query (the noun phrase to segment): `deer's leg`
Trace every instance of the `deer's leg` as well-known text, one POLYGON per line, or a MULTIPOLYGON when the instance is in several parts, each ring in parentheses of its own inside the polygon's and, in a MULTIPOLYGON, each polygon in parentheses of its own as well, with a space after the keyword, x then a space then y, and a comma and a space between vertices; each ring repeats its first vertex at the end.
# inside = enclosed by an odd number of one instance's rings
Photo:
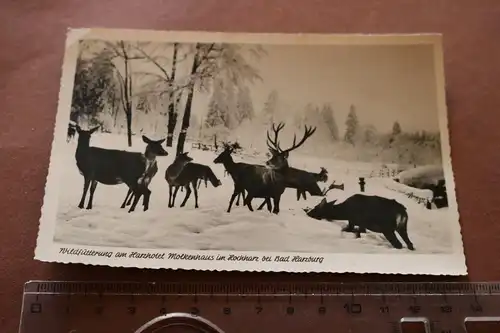
POLYGON ((248 192, 246 199, 243 200, 243 205, 246 205, 249 209, 250 211, 254 211, 253 206, 252 208, 251 202, 253 199, 253 195, 249 193, 248 192))
POLYGON ((306 196, 306 191, 304 191, 303 190, 302 195, 305 201, 307 199, 306 196))
POLYGON ((172 202, 171 207, 174 207, 175 206, 175 202, 176 196, 180 186, 175 186, 174 189, 172 198, 172 202))
MULTIPOLYGON (((185 186, 186 190, 186 194, 184 199, 180 206, 180 207, 184 207, 192 191, 189 185, 189 184, 185 186)), ((196 190, 196 185, 195 188, 196 190)))
POLYGON ((237 196, 239 196, 239 193, 242 193, 237 189, 235 188, 232 195, 230 199, 229 205, 227 211, 229 213, 233 204, 234 201, 237 196))
POLYGON ((271 200, 270 198, 266 198, 267 208, 269 212, 272 212, 271 200))
POLYGON ((149 204, 151 193, 151 191, 147 188, 146 187, 145 192, 143 198, 143 210, 146 211, 149 209, 149 204))
POLYGON ((134 196, 135 196, 134 192, 133 191, 129 189, 130 193, 130 198, 128 200, 126 204, 127 206, 131 204, 134 196))
POLYGON ((134 211, 139 200, 143 194, 143 190, 141 189, 135 189, 134 194, 134 199, 132 204, 128 211, 129 213, 134 211))
POLYGON ((173 191, 172 192, 173 186, 169 184, 169 200, 168 207, 170 208, 172 207, 172 203, 173 191))
POLYGON ((300 201, 301 194, 299 189, 297 189, 296 192, 297 201, 300 201))
POLYGON ((90 191, 89 200, 86 209, 92 209, 94 193, 97 186, 97 181, 93 180, 92 179, 90 187, 90 191))
POLYGON ((129 188, 126 196, 124 201, 123 202, 121 206, 121 208, 123 208, 128 205, 129 205, 132 199, 132 197, 128 197, 132 195, 132 190, 129 188))
POLYGON ((265 204, 267 204, 267 198, 266 198, 257 209, 258 210, 262 210, 265 204))
MULTIPOLYGON (((194 186, 193 186, 193 190, 195 199, 195 208, 199 208, 198 203, 198 189, 194 186)), ((196 184, 194 181, 194 185, 196 185, 196 184)), ((200 184, 201 186, 201 182, 200 180, 200 184)))
POLYGON ((401 243, 398 239, 394 231, 385 231, 387 232, 383 232, 383 233, 386 238, 391 244, 394 248, 398 249, 402 249, 402 247, 403 247, 401 243))
POLYGON ((274 198, 274 207, 272 211, 275 214, 279 214, 280 210, 279 206, 281 197, 281 195, 276 195, 274 198))
POLYGON ((84 208, 85 200, 88 189, 91 181, 87 178, 85 176, 84 180, 84 184, 82 196, 80 202, 78 206, 80 209, 84 208))

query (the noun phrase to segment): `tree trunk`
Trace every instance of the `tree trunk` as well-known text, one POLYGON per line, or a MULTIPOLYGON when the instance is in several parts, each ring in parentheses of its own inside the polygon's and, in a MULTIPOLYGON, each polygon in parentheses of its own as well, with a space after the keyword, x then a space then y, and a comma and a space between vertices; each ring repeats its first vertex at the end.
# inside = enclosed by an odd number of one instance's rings
MULTIPOLYGON (((182 121, 181 128, 178 139, 177 145, 176 156, 184 152, 184 146, 188 128, 190 124, 191 110, 195 86, 195 80, 196 79, 192 78, 190 83, 188 89, 188 94, 186 102, 185 109, 182 121)), ((198 70, 200 58, 199 60, 200 43, 196 45, 196 50, 191 71, 191 77, 193 77, 197 70, 198 70)))
MULTIPOLYGON (((168 119, 167 130, 168 130, 166 143, 167 147, 173 147, 173 136, 175 128, 177 123, 177 119, 178 115, 175 106, 175 98, 173 90, 169 95, 168 115, 168 119)), ((173 51, 172 68, 170 79, 171 84, 170 85, 170 89, 173 89, 173 85, 175 81, 176 74, 177 60, 178 48, 178 44, 175 42, 173 51)))
POLYGON ((190 85, 184 112, 182 123, 181 130, 179 134, 177 145, 176 155, 178 155, 184 152, 184 146, 188 128, 189 128, 191 113, 192 102, 194 93, 194 83, 190 85))
POLYGON ((131 108, 128 108, 128 110, 126 110, 126 116, 127 134, 128 146, 131 147, 132 145, 132 133, 131 129, 132 121, 132 115, 131 108))
POLYGON ((173 136, 177 121, 177 117, 178 115, 175 109, 174 97, 174 93, 170 93, 169 99, 168 112, 168 119, 167 130, 168 130, 166 143, 167 147, 172 147, 173 145, 173 136))

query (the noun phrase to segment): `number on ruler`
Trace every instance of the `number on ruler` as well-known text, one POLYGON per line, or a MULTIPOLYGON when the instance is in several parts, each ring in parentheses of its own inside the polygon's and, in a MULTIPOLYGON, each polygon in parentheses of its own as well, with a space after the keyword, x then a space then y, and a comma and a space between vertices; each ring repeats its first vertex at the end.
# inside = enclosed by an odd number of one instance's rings
POLYGON ((441 308, 440 308, 442 313, 451 313, 453 309, 454 308, 450 305, 443 305, 445 306, 441 306, 441 308))
POLYGON ((263 307, 259 305, 255 307, 256 313, 259 314, 263 311, 263 307))
POLYGON ((197 316, 195 315, 199 315, 200 311, 197 307, 192 307, 190 312, 191 314, 197 316))
POLYGON ((163 315, 167 314, 167 309, 164 307, 163 306, 160 310, 160 314, 163 315))
POLYGON ((134 315, 136 312, 136 307, 134 306, 131 306, 127 307, 127 312, 132 315, 134 315))
POLYGON ((41 313, 42 311, 42 305, 39 303, 32 303, 30 307, 30 312, 33 313, 41 313))
POLYGON ((417 305, 413 305, 409 307, 410 312, 413 312, 411 313, 416 314, 420 312, 421 311, 421 307, 417 305))
POLYGON ((230 315, 231 313, 231 308, 229 307, 224 307, 223 309, 223 313, 226 315, 230 315))
POLYGON ((387 306, 383 306, 381 307, 380 308, 380 312, 383 313, 389 313, 389 307, 387 306))
POLYGON ((318 312, 321 316, 322 315, 326 314, 326 307, 322 306, 318 308, 318 312))
POLYGON ((293 315, 294 313, 294 307, 290 306, 288 308, 287 306, 286 313, 289 315, 293 315))
POLYGON ((362 308, 361 304, 355 303, 347 303, 344 305, 344 309, 350 314, 358 314, 362 313, 362 308))

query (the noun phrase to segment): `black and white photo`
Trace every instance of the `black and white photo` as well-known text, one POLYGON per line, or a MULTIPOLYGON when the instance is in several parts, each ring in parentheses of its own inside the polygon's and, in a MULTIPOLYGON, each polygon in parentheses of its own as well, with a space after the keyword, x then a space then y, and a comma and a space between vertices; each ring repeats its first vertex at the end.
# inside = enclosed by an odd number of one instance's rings
POLYGON ((432 34, 402 35, 268 34, 185 32, 109 29, 75 29, 68 32, 51 157, 35 258, 39 260, 147 268, 312 272, 337 272, 466 275, 449 142, 441 36, 432 34))

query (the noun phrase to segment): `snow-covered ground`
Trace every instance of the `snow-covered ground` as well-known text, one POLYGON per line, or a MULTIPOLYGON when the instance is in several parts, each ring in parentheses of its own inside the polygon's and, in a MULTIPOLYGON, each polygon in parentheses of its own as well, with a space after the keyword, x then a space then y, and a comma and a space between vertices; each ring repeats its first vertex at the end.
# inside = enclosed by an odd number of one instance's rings
MULTIPOLYGON (((353 234, 340 232, 346 221, 330 222, 308 218, 303 209, 318 204, 321 198, 308 196, 307 201, 296 201, 296 191, 288 188, 282 197, 279 215, 271 214, 266 210, 250 212, 247 207, 233 205, 231 213, 225 212, 234 186, 229 176, 224 177, 224 166, 213 164, 216 152, 191 149, 191 143, 187 142, 186 147, 195 161, 209 165, 222 182, 222 186, 214 189, 209 183, 207 188, 202 184, 199 191, 199 208, 195 210, 193 193, 184 208, 179 208, 186 192, 178 191, 175 208, 168 208, 168 187, 164 177, 165 168, 173 161, 176 147, 168 148, 170 156, 159 158, 159 171, 150 186, 152 194, 148 212, 142 212, 141 200, 134 213, 119 208, 127 193, 126 185, 109 186, 98 184, 95 194, 93 210, 78 209, 83 186, 83 177, 78 173, 74 158, 77 136, 75 141, 66 145, 67 149, 60 152, 66 166, 64 173, 60 175, 60 187, 59 206, 54 241, 68 244, 127 247, 131 248, 263 251, 383 253, 446 253, 451 251, 451 239, 449 232, 451 225, 458 222, 449 219, 446 209, 430 210, 399 193, 383 187, 383 179, 371 178, 366 180, 366 194, 376 194, 396 199, 407 207, 409 215, 409 236, 416 248, 415 252, 393 249, 382 235, 369 232, 356 240, 353 234)), ((359 191, 358 179, 352 168, 354 164, 299 155, 299 150, 291 155, 290 165, 319 173, 320 165, 330 170, 328 183, 319 183, 321 187, 327 186, 332 180, 345 185, 345 191, 333 190, 328 193, 328 200, 336 199, 340 201, 359 191)), ((125 137, 106 134, 94 134, 90 145, 135 151, 143 151, 145 146, 139 136, 134 137, 134 147, 127 148, 125 137)), ((354 170, 367 170, 374 167, 366 164, 360 164, 354 170)), ((256 210, 263 199, 254 199, 253 205, 256 210)), ((246 162, 263 163, 263 158, 252 161, 245 157, 246 162)))

